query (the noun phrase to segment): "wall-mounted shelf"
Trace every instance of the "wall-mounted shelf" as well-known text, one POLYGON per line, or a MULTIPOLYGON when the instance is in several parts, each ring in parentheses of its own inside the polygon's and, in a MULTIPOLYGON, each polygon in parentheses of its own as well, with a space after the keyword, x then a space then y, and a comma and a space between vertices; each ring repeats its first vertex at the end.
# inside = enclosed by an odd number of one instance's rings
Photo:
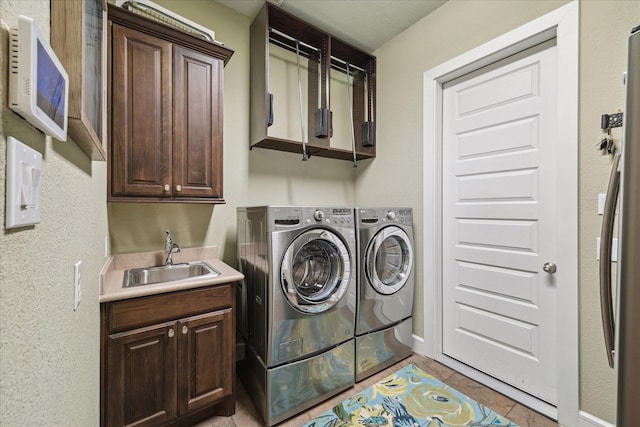
POLYGON ((375 141, 375 100, 376 58, 303 21, 267 2, 254 19, 250 29, 251 67, 251 148, 257 147, 344 160, 375 158, 376 154, 375 141))

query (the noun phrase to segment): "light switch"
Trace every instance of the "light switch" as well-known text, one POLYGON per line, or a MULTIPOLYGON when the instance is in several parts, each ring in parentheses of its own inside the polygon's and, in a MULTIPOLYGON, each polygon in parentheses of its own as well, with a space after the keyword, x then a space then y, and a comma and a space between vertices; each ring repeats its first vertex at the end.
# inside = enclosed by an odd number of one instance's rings
POLYGON ((32 149, 14 138, 9 136, 7 140, 6 198, 5 215, 5 225, 6 229, 36 224, 40 222, 40 200, 42 165, 42 154, 32 149))

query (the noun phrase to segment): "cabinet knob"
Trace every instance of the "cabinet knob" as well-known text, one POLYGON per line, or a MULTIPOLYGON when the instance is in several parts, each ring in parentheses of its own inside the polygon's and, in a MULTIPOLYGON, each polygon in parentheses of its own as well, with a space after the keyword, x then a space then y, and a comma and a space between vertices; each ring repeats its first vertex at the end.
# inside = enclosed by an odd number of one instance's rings
POLYGON ((179 192, 182 190, 182 186, 180 185, 176 185, 176 191, 179 192))
POLYGON ((182 333, 183 335, 188 333, 188 328, 186 325, 182 327, 182 333))
POLYGON ((169 192, 170 190, 170 186, 169 184, 165 184, 164 186, 164 190, 165 192, 169 192))
POLYGON ((171 339, 174 335, 174 330, 172 327, 170 330, 169 328, 168 335, 171 339))

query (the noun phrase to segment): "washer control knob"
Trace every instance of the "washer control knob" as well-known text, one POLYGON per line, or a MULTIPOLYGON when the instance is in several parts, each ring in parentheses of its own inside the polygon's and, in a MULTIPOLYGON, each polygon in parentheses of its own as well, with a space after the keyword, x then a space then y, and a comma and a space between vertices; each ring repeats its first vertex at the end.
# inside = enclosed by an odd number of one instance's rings
POLYGON ((320 210, 316 210, 314 214, 314 219, 317 221, 322 221, 324 218, 324 212, 320 210))
POLYGON ((389 211, 387 214, 387 218, 390 220, 394 220, 396 217, 396 215, 394 211, 389 211))

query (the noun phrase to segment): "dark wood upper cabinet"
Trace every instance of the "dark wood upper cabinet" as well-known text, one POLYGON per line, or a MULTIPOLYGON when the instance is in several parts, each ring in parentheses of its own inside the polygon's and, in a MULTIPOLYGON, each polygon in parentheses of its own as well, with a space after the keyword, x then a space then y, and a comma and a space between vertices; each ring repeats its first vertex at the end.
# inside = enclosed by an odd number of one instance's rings
POLYGON ((176 45, 174 49, 174 139, 184 142, 173 147, 173 180, 183 187, 176 193, 181 197, 205 197, 222 199, 222 143, 223 139, 222 130, 222 61, 176 45))
POLYGON ((68 134, 91 160, 105 161, 107 152, 106 107, 105 95, 106 91, 106 25, 107 21, 106 0, 85 0, 81 1, 50 1, 51 21, 51 45, 69 76, 68 134))
POLYGON ((250 146, 352 161, 375 157, 376 58, 266 2, 250 26, 251 71, 251 113, 250 146))
POLYGON ((108 201, 179 202, 223 203, 223 68, 234 51, 137 15, 109 4, 109 63, 110 139, 108 201))
POLYGON ((165 195, 165 184, 172 184, 173 121, 172 116, 172 48, 171 43, 114 23, 111 27, 112 37, 112 51, 111 58, 113 77, 111 84, 112 101, 111 106, 112 123, 110 168, 111 174, 111 193, 115 196, 152 196, 161 197, 165 195))

